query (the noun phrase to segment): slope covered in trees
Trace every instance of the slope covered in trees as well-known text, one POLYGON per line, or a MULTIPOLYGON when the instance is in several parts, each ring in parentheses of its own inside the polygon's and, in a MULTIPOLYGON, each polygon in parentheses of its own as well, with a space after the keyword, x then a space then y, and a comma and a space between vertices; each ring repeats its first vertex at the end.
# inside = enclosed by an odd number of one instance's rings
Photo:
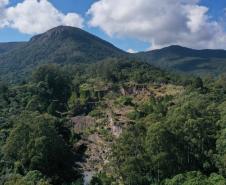
POLYGON ((1 83, 0 90, 0 156, 1 160, 0 167, 0 184, 13 185, 29 184, 48 185, 78 185, 83 184, 83 180, 87 181, 85 174, 92 172, 93 177, 89 185, 108 185, 112 184, 137 185, 191 185, 196 184, 221 185, 226 183, 225 174, 226 170, 225 161, 226 150, 225 145, 225 113, 226 89, 225 82, 221 77, 217 80, 209 79, 203 80, 199 78, 178 76, 160 70, 148 64, 132 61, 109 59, 95 64, 82 64, 62 66, 53 64, 41 66, 34 70, 32 76, 27 83, 16 85, 1 83))
POLYGON ((31 74, 32 70, 39 66, 39 65, 53 63, 62 65, 84 63, 82 64, 95 63, 108 58, 128 58, 146 62, 165 70, 204 76, 209 75, 218 76, 222 74, 226 71, 225 64, 226 54, 226 50, 197 50, 186 48, 179 46, 172 46, 161 49, 148 52, 143 52, 136 54, 130 54, 119 49, 107 42, 89 33, 78 28, 63 26, 59 26, 39 35, 34 36, 30 41, 18 43, 0 43, 0 72, 1 74, 0 79, 9 81, 12 83, 16 83, 26 81, 31 74))
POLYGON ((7 43, 0 43, 0 54, 12 51, 13 50, 23 46, 25 43, 26 42, 11 42, 7 43))
MULTIPOLYGON (((59 27, 35 37, 27 43, 6 46, 0 55, 0 65, 1 76, 0 91, 0 184, 5 185, 129 185, 222 185, 226 184, 226 126, 226 81, 223 75, 217 78, 208 77, 204 78, 172 74, 136 59, 106 42, 78 29, 69 27, 59 27)), ((224 51, 197 51, 173 46, 156 52, 152 57, 156 60, 162 60, 162 55, 171 58, 177 64, 177 58, 188 58, 193 57, 205 59, 218 57, 223 60, 225 56, 224 51)))
POLYGON ((1 79, 5 79, 10 80, 13 82, 23 81, 26 77, 30 75, 32 70, 39 65, 49 63, 65 64, 86 63, 94 63, 100 60, 107 58, 114 57, 118 57, 126 53, 111 44, 93 35, 78 28, 63 26, 59 26, 48 31, 42 34, 34 36, 29 42, 21 44, 19 42, 15 45, 21 45, 20 47, 16 47, 12 44, 4 44, 0 45, 0 65, 1 79), (15 47, 11 52, 4 52, 4 51, 9 49, 15 47), (3 53, 1 54, 2 49, 3 53))
POLYGON ((150 51, 146 52, 142 52, 134 55, 137 57, 157 67, 168 70, 174 70, 175 72, 179 72, 191 74, 204 76, 209 75, 217 76, 220 74, 224 73, 226 69, 225 67, 226 51, 224 50, 214 50, 208 49, 200 50, 196 50, 179 46, 171 46, 164 48, 150 51))
POLYGON ((82 177, 80 163, 84 157, 83 150, 75 147, 76 143, 80 142, 81 136, 75 133, 70 118, 79 115, 85 115, 91 112, 95 107, 88 102, 98 102, 103 96, 100 90, 94 93, 92 89, 83 89, 84 85, 91 79, 97 84, 102 81, 104 85, 115 84, 112 90, 117 89, 118 83, 125 83, 131 81, 137 82, 141 81, 145 82, 149 81, 159 83, 170 81, 170 77, 164 72, 145 64, 134 62, 126 62, 113 60, 109 60, 100 64, 86 65, 70 65, 63 68, 58 65, 44 65, 35 70, 28 83, 20 85, 8 85, 2 82, 0 88, 0 124, 1 146, 0 153, 1 163, 0 171, 1 175, 0 182, 2 184, 80 184, 82 177))

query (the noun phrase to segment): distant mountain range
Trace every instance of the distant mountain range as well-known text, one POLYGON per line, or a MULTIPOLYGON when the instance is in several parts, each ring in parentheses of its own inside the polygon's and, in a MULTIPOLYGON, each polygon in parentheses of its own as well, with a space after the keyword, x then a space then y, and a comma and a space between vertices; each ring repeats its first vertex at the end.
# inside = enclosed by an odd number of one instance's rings
POLYGON ((218 75, 226 72, 226 50, 196 50, 178 46, 170 46, 162 49, 145 52, 142 52, 134 54, 130 54, 119 49, 113 45, 89 33, 78 28, 63 26, 59 26, 39 35, 35 36, 28 42, 0 43, 0 79, 14 82, 24 78, 31 73, 32 70, 39 65, 47 63, 69 64, 86 63, 94 63, 109 58, 117 58, 124 57, 140 61, 149 63, 160 68, 172 71, 195 74, 196 75, 208 75, 206 74, 218 75))
POLYGON ((212 50, 208 49, 202 50, 197 50, 183 47, 174 45, 168 47, 156 50, 154 50, 146 52, 141 52, 137 54, 136 53, 136 57, 153 65, 167 70, 181 72, 186 73, 190 73, 196 75, 201 75, 201 76, 210 74, 215 76, 223 73, 226 72, 226 51, 224 50, 212 50))

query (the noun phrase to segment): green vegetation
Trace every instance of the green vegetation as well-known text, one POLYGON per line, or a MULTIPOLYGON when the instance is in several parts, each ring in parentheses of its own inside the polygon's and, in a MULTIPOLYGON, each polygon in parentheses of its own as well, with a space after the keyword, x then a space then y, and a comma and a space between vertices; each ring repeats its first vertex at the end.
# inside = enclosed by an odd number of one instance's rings
POLYGON ((7 43, 0 43, 0 54, 12 51, 13 50, 23 46, 25 43, 26 42, 11 42, 7 43))
POLYGON ((14 83, 26 81, 28 76, 30 76, 32 71, 39 65, 52 63, 63 64, 90 63, 96 63, 97 61, 112 57, 118 57, 126 53, 115 47, 109 43, 78 28, 69 27, 63 26, 59 26, 43 34, 35 36, 28 42, 26 43, 4 44, 0 45, 0 71, 1 75, 0 80, 6 80, 14 83))
POLYGON ((96 126, 92 126, 83 136, 96 133, 105 140, 112 143, 109 158, 109 163, 103 166, 103 170, 92 179, 91 184, 107 184, 144 185, 161 184, 165 185, 184 184, 225 184, 225 133, 225 90, 224 81, 220 79, 216 81, 210 80, 204 81, 200 78, 184 78, 164 72, 147 64, 131 61, 108 59, 100 63, 87 65, 72 65, 62 67, 54 64, 41 66, 35 70, 29 82, 21 85, 7 85, 2 82, 0 87, 1 123, 0 131, 1 145, 0 154, 1 160, 1 183, 6 185, 15 184, 80 184, 82 175, 78 163, 84 157, 83 148, 78 149, 74 148, 81 138, 74 131, 73 125, 69 121, 70 117, 81 115, 89 115, 97 120, 96 126), (119 109, 119 113, 111 113, 113 122, 118 120, 124 130, 117 140, 110 132, 106 123, 110 114, 108 106, 116 106, 112 110, 119 109))
POLYGON ((204 76, 210 75, 214 76, 218 76, 220 74, 224 74, 225 70, 226 70, 225 65, 226 51, 224 50, 196 50, 179 46, 168 46, 170 47, 162 48, 162 49, 145 52, 140 52, 142 53, 135 54, 136 57, 145 61, 157 67, 168 70, 182 73, 187 74, 199 75, 204 76))
MULTIPOLYGON (((182 72, 186 74, 200 75, 207 76, 207 75, 216 76, 223 74, 226 70, 225 65, 226 51, 222 50, 194 50, 177 46, 172 46, 158 50, 147 52, 143 52, 136 54, 129 54, 117 48, 111 44, 99 38, 80 29, 66 26, 60 26, 41 34, 33 37, 29 42, 9 43, 0 43, 0 74, 1 72, 0 80, 7 81, 11 83, 20 83, 25 81, 27 82, 33 70, 39 66, 45 64, 55 63, 63 66, 66 64, 84 64, 82 65, 97 63, 102 60, 113 58, 118 59, 123 58, 123 60, 131 59, 139 61, 143 61, 160 68, 170 71, 182 72)), ((133 73, 133 78, 139 78, 142 83, 142 73, 133 73)), ((96 68, 99 74, 103 72, 96 68)), ((104 70, 105 74, 101 75, 107 75, 108 71, 104 70)), ((114 76, 111 77, 108 73, 108 78, 113 78, 114 76)), ((113 68, 109 67, 109 70, 114 70, 113 68)), ((107 66, 105 63, 105 69, 107 66)), ((143 78, 147 78, 144 75, 143 78)))
POLYGON ((56 120, 47 115, 41 115, 34 113, 28 112, 20 116, 6 141, 5 145, 3 148, 3 159, 13 164, 14 165, 15 170, 23 174, 33 170, 37 170, 49 177, 52 177, 53 181, 61 182, 68 181, 76 177, 76 172, 73 171, 73 155, 67 145, 56 131, 56 120))
MULTIPOLYGON (((98 105, 94 104, 90 104, 90 102, 107 102, 109 95, 113 92, 118 95, 122 84, 134 83, 135 85, 141 81, 144 83, 166 83, 170 82, 180 83, 180 81, 175 81, 175 77, 171 79, 169 74, 163 72, 149 65, 132 61, 118 61, 113 59, 104 61, 102 63, 89 65, 73 65, 61 67, 61 66, 52 64, 40 66, 34 71, 28 83, 24 83, 20 85, 8 85, 1 82, 0 89, 0 130, 1 146, 0 150, 1 166, 0 170, 1 176, 0 183, 3 184, 79 184, 82 175, 78 163, 83 156, 83 149, 75 149, 74 147, 81 137, 75 134, 70 121, 70 117, 81 115, 87 115, 105 118, 105 114, 100 110, 96 109, 98 105)), ((119 105, 134 106, 132 97, 121 96, 119 105)), ((102 136, 108 140, 113 140, 106 128, 102 126, 98 131, 102 136)), ((96 128, 92 128, 92 132, 96 132, 96 128)))
MULTIPOLYGON (((127 56, 123 56, 122 52, 95 37, 76 29, 68 28, 61 27, 35 37, 28 44, 19 47, 25 47, 20 56, 20 49, 12 45, 12 58, 16 63, 3 63, 1 78, 13 81, 0 81, 0 185, 80 185, 87 180, 90 174, 94 174, 89 185, 226 185, 226 85, 224 76, 214 79, 210 77, 203 78, 191 76, 181 76, 169 73, 152 66, 147 63, 142 63, 127 56), (88 60, 82 64, 78 58, 74 58, 77 47, 83 48, 82 55, 89 49, 93 55, 83 55, 88 60), (41 47, 43 41, 54 40, 52 44, 41 47), (13 73, 21 70, 18 76, 12 78, 13 73), (27 80, 22 76, 28 73, 30 74, 27 80), (68 51, 67 55, 61 55, 64 50, 68 51), (67 41, 65 45, 60 44, 62 40, 67 41), (4 68, 4 65, 10 65, 10 68, 4 68), (86 37, 85 41, 79 38, 86 37), (21 83, 12 83, 18 80, 21 83), (64 58, 56 58, 60 56, 64 58)), ((6 51, 0 57, 9 59, 7 55, 11 52, 6 51)))

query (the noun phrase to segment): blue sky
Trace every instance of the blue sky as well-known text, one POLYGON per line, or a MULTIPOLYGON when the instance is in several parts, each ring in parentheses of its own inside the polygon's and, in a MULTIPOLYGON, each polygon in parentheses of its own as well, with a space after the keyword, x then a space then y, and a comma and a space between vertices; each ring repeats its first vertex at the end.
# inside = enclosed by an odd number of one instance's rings
MULTIPOLYGON (((143 15, 144 10, 139 3, 137 10, 133 10, 139 13, 138 8, 142 9, 141 15, 147 18, 145 25, 150 21, 149 29, 145 30, 141 27, 139 31, 139 25, 136 29, 132 27, 133 23, 139 24, 139 22, 131 22, 133 12, 129 12, 131 8, 125 9, 125 14, 127 17, 131 15, 130 21, 124 22, 125 17, 120 17, 116 20, 112 20, 110 15, 104 15, 111 11, 106 11, 101 4, 97 4, 98 8, 93 8, 91 14, 87 15, 87 12, 96 1, 94 0, 49 0, 50 3, 60 12, 65 15, 69 13, 77 13, 83 20, 83 29, 96 35, 112 43, 118 47, 124 50, 130 49, 135 51, 139 51, 166 46, 172 44, 179 44, 196 48, 203 48, 206 46, 209 48, 214 48, 218 46, 222 48, 226 47, 226 39, 222 41, 217 40, 216 38, 226 34, 219 31, 218 27, 225 31, 226 29, 224 25, 226 20, 225 17, 226 0, 202 0, 197 3, 188 3, 188 5, 193 7, 188 9, 190 13, 190 9, 194 15, 198 12, 198 18, 194 18, 190 32, 182 31, 186 29, 179 25, 179 21, 175 24, 179 28, 173 28, 169 26, 166 26, 167 22, 163 25, 159 25, 159 30, 151 27, 153 14, 143 15), (211 30, 204 34, 196 30, 200 28, 201 29, 205 28, 211 30), (208 20, 199 17, 200 13, 203 16, 208 16, 208 20), (109 17, 102 21, 98 16, 109 17), (202 11, 202 7, 208 8, 208 11, 202 11), (195 46, 193 39, 197 39, 197 43, 195 46), (216 27, 215 23, 221 25, 216 27), (158 31, 162 35, 158 36, 158 31), (168 38, 172 36, 172 41, 168 38), (201 7, 198 9, 195 7, 197 6, 201 7), (186 35, 183 37, 178 35, 186 35), (190 44, 188 40, 192 40, 190 44), (194 21, 199 19, 201 21, 194 21), (205 27, 201 28, 204 24, 205 27)), ((29 33, 25 31, 22 31, 14 26, 5 26, 0 29, 0 42, 23 41, 27 41, 32 37, 33 33, 29 33)), ((113 14, 120 10, 120 6, 112 4, 112 2, 121 2, 118 0, 106 0, 110 2, 108 5, 113 14)), ((6 9, 12 7, 16 7, 19 3, 23 3, 23 0, 9 0, 9 3, 3 8, 6 9)), ((187 17, 181 17, 181 20, 186 20, 187 17)), ((164 6, 164 1, 167 3, 167 0, 164 0, 161 6, 164 6)), ((186 1, 195 1, 193 0, 182 0, 186 1)), ((19 11, 14 11, 14 15, 19 11)), ((174 12, 169 12, 170 16, 174 12)), ((150 6, 150 11, 152 10, 152 6, 150 6)), ((184 15, 183 11, 180 15, 184 15)), ((164 24, 164 20, 160 19, 164 24)), ((172 26, 175 21, 173 19, 172 26)), ((153 2, 156 0, 149 0, 153 2)), ((181 0, 174 0, 180 2, 181 0)), ((132 2, 132 0, 126 0, 132 2)))

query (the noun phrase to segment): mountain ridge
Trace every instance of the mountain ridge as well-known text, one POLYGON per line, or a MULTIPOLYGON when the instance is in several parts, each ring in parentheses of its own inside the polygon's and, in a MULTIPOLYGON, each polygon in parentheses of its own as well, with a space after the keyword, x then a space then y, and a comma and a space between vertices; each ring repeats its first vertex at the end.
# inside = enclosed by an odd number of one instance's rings
POLYGON ((34 36, 27 42, 0 43, 0 74, 1 72, 0 80, 4 80, 12 82, 12 83, 22 81, 27 79, 31 73, 32 70, 38 66, 44 64, 54 63, 62 65, 69 64, 84 64, 95 63, 110 58, 125 58, 142 62, 145 62, 156 67, 166 70, 195 75, 202 76, 209 74, 216 76, 225 72, 226 70, 226 50, 218 49, 215 50, 207 49, 198 50, 176 45, 169 46, 164 48, 145 52, 140 52, 135 54, 131 54, 118 48, 112 44, 102 39, 79 28, 64 26, 59 26, 44 33, 34 36))
POLYGON ((0 54, 12 51, 13 50, 24 45, 26 42, 3 42, 1 43, 0 44, 0 54))
MULTIPOLYGON (((59 26, 48 31, 42 34, 37 35, 33 37, 21 47, 14 48, 11 52, 7 52, 0 54, 0 68, 1 76, 7 76, 6 79, 11 80, 24 78, 29 72, 37 66, 42 64, 51 63, 64 64, 87 63, 94 63, 101 60, 112 57, 118 57, 127 53, 117 48, 113 45, 89 33, 78 28, 71 27, 65 26, 59 26)), ((3 80, 6 77, 2 77, 3 80)))
POLYGON ((226 60, 226 50, 220 49, 202 49, 200 50, 188 48, 176 45, 172 45, 161 49, 153 50, 145 52, 142 52, 135 54, 136 57, 142 59, 142 61, 148 62, 150 64, 163 69, 168 70, 179 72, 192 74, 196 75, 201 76, 208 74, 216 76, 226 71, 226 66, 225 68, 226 60))
POLYGON ((182 46, 178 45, 172 45, 158 49, 153 50, 145 52, 138 52, 141 53, 151 53, 164 52, 173 52, 178 54, 185 55, 185 54, 190 55, 196 56, 209 57, 208 55, 204 55, 203 53, 208 52, 213 56, 211 57, 226 57, 226 50, 222 49, 195 49, 182 46), (178 52, 179 50, 179 53, 178 52), (224 56, 221 56, 222 55, 224 56))

